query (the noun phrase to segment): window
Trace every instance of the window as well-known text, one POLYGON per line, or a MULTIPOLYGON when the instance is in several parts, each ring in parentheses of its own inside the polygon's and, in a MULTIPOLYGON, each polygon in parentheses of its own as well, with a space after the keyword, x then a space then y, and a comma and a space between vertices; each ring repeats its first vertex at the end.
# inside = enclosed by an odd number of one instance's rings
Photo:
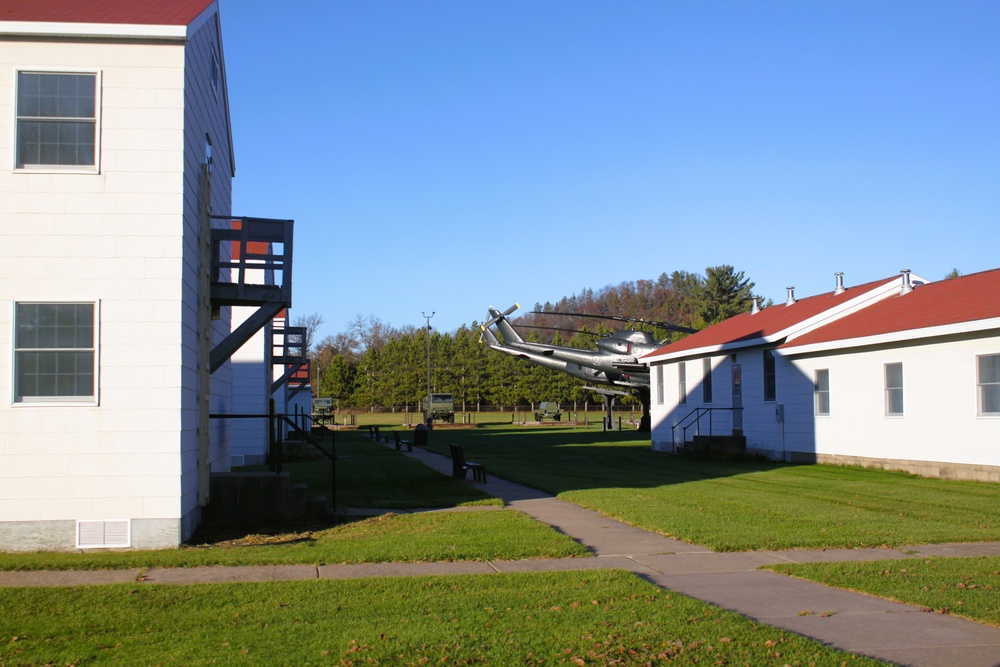
POLYGON ((210 77, 212 89, 216 97, 218 96, 219 78, 219 60, 213 44, 211 56, 211 64, 210 77))
POLYGON ((15 307, 15 402, 66 401, 95 400, 95 305, 91 303, 18 303, 15 307))
POLYGON ((17 140, 16 167, 20 169, 43 166, 72 167, 96 167, 97 104, 96 100, 97 74, 68 73, 18 72, 17 81, 17 140))
POLYGON ((656 379, 656 399, 658 405, 662 405, 664 401, 663 371, 663 365, 658 365, 655 367, 656 379))
POLYGON ((977 357, 978 370, 977 374, 978 394, 979 404, 978 409, 980 415, 1000 415, 1000 354, 984 355, 977 357))
POLYGON ((815 404, 815 415, 820 416, 826 416, 830 415, 830 400, 829 373, 829 369, 815 370, 814 388, 815 404))
POLYGON ((713 399, 712 394, 712 363, 711 359, 705 358, 703 361, 703 381, 702 385, 703 391, 703 403, 707 404, 711 404, 713 399))
POLYGON ((892 363, 890 364, 885 364, 885 414, 888 416, 903 416, 903 369, 901 363, 892 363))
POLYGON ((678 404, 687 404, 686 379, 686 362, 680 362, 678 365, 678 404))
POLYGON ((775 360, 772 350, 763 350, 763 383, 764 401, 776 401, 776 389, 775 360))

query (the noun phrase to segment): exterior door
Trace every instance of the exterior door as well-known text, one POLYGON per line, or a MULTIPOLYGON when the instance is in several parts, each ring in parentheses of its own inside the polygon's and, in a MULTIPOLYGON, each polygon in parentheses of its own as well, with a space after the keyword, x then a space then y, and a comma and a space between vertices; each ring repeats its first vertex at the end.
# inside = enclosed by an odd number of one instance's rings
POLYGON ((732 364, 732 412, 733 434, 738 435, 742 434, 742 389, 741 364, 732 364))

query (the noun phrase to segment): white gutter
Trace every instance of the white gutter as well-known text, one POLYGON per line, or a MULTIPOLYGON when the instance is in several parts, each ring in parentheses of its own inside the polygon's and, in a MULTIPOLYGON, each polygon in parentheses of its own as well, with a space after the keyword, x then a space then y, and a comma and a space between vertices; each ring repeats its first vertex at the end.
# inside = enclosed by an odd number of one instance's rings
POLYGON ((187 37, 188 25, 146 25, 44 22, 13 22, 0 22, 0 33, 4 35, 89 38, 148 39, 183 40, 187 37))
POLYGON ((876 335, 845 339, 840 339, 804 345, 789 345, 780 349, 783 356, 795 356, 812 353, 841 350, 847 348, 853 348, 905 342, 928 338, 967 334, 994 329, 1000 329, 1000 317, 951 324, 892 332, 876 335))

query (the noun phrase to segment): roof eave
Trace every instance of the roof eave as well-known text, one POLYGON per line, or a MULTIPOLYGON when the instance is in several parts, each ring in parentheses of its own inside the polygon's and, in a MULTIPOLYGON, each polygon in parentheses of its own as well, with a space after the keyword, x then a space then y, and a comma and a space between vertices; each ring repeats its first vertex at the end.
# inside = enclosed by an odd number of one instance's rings
POLYGON ((110 39, 151 39, 184 41, 187 37, 188 25, 146 25, 124 24, 74 23, 46 22, 23 22, 13 21, 0 23, 0 34, 31 37, 93 38, 110 39))
POLYGON ((721 353, 725 353, 748 348, 772 345, 784 340, 784 336, 780 334, 772 336, 767 336, 724 343, 720 345, 707 346, 689 349, 673 353, 660 354, 652 353, 639 359, 643 363, 649 365, 659 362, 669 362, 683 359, 709 356, 721 353))
POLYGON ((781 348, 781 353, 785 356, 797 356, 807 354, 827 352, 853 348, 901 343, 930 338, 976 333, 995 329, 1000 330, 1000 317, 892 332, 882 334, 821 342, 803 345, 797 345, 791 342, 781 348))

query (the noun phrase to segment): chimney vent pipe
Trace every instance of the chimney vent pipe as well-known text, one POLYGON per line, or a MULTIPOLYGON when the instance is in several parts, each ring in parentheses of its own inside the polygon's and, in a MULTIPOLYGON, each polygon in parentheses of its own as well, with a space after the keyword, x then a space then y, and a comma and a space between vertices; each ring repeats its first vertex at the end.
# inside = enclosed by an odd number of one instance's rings
POLYGON ((846 290, 843 283, 843 272, 835 272, 836 280, 836 288, 834 294, 838 295, 842 293, 846 290))
POLYGON ((752 296, 752 304, 751 315, 759 313, 761 309, 760 306, 760 301, 761 297, 757 296, 752 296))
POLYGON ((910 269, 904 269, 900 272, 902 275, 902 283, 900 293, 900 295, 904 295, 910 293, 913 289, 910 279, 910 269))
POLYGON ((788 297, 786 302, 786 306, 793 305, 796 301, 794 294, 794 286, 789 286, 786 288, 788 291, 788 297))

